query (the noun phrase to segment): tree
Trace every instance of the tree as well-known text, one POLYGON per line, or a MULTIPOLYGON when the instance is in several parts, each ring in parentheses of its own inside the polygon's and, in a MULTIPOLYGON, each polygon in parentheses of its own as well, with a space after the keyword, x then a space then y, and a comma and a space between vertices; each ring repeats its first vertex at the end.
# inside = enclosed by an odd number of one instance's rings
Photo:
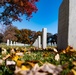
POLYGON ((3 42, 3 35, 4 34, 0 33, 0 43, 3 42))
POLYGON ((0 12, 1 12, 0 15, 0 22, 1 22, 6 25, 13 23, 11 22, 14 21, 21 21, 21 16, 26 15, 26 19, 28 19, 29 20, 32 16, 32 12, 36 12, 38 10, 35 3, 39 0, 0 0, 0 8, 4 9, 1 11, 0 12))
POLYGON ((21 42, 24 43, 29 44, 30 42, 29 34, 29 30, 27 29, 21 29, 20 32, 21 32, 20 36, 21 38, 21 42))
POLYGON ((17 42, 22 42, 21 30, 17 29, 15 29, 15 34, 16 32, 15 36, 17 37, 17 42))
POLYGON ((37 32, 35 32, 34 36, 31 38, 33 38, 33 42, 39 37, 37 36, 41 36, 42 39, 42 32, 40 31, 37 32))
POLYGON ((15 30, 17 29, 17 28, 11 25, 7 26, 4 33, 4 35, 3 39, 5 43, 7 39, 14 41, 17 41, 17 37, 15 36, 16 34, 15 30))
POLYGON ((51 39, 52 35, 53 37, 52 33, 47 33, 47 43, 50 43, 51 39))
POLYGON ((57 45, 57 33, 53 35, 52 35, 50 43, 51 42, 52 43, 56 42, 57 45))

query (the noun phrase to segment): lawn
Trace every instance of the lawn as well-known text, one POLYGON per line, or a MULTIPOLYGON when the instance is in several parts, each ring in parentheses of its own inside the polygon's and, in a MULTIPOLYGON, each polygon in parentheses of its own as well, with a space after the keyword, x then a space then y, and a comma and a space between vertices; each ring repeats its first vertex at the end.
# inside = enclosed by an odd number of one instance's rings
POLYGON ((57 51, 54 51, 54 49, 56 50, 56 48, 53 47, 52 49, 51 47, 44 50, 40 49, 37 49, 33 47, 14 47, 8 46, 10 47, 5 46, 1 46, 0 49, 0 75, 27 75, 27 71, 29 74, 29 75, 33 75, 32 74, 33 72, 37 74, 33 74, 34 75, 41 75, 39 74, 46 75, 60 75, 58 74, 63 75, 76 75, 76 51, 70 47, 67 47, 67 49, 60 51, 57 52, 57 51))

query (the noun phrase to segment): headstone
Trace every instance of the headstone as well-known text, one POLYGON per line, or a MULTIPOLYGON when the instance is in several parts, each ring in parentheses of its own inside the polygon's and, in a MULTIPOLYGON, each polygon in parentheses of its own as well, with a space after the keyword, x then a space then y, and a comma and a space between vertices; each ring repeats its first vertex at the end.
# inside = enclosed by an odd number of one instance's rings
POLYGON ((55 41, 54 44, 55 48, 57 45, 55 41))
POLYGON ((41 48, 41 36, 38 36, 38 48, 41 48))
POLYGON ((37 47, 38 49, 38 37, 33 44, 33 46, 37 47))
POLYGON ((54 43, 50 44, 53 46, 54 46, 54 43))
POLYGON ((7 46, 9 46, 9 39, 7 39, 7 46))
POLYGON ((75 50, 76 48, 76 0, 63 0, 63 1, 59 9, 59 18, 58 31, 58 38, 57 42, 59 43, 57 43, 58 49, 64 49, 68 46, 72 46, 75 50))
POLYGON ((41 48, 41 36, 38 36, 38 37, 33 44, 33 46, 38 47, 36 48, 41 48))
POLYGON ((46 49, 47 45, 47 28, 43 28, 42 31, 42 49, 46 49))
POLYGON ((13 45, 11 40, 10 45, 12 46, 13 45))
POLYGON ((13 44, 15 47, 16 43, 15 40, 13 44))

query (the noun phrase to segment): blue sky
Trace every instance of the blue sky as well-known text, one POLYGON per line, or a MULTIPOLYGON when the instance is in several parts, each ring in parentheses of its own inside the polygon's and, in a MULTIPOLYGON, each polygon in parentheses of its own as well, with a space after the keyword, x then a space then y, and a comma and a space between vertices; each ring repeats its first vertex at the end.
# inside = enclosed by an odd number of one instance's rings
POLYGON ((26 20, 26 17, 23 16, 22 19, 24 20, 21 22, 14 22, 13 25, 17 27, 19 29, 26 29, 24 28, 29 29, 30 29, 34 31, 42 31, 42 28, 47 28, 47 31, 53 34, 57 33, 58 27, 58 13, 59 7, 62 1, 63 0, 38 0, 40 1, 36 3, 38 9, 37 13, 33 13, 33 17, 29 20, 31 21, 26 20))

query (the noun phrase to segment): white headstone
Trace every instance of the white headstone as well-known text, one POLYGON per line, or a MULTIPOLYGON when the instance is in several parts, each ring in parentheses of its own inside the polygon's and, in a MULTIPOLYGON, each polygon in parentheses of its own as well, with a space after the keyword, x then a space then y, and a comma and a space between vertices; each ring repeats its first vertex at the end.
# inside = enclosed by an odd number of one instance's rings
POLYGON ((33 46, 38 47, 36 48, 41 48, 41 36, 38 36, 38 37, 33 44, 33 46))
POLYGON ((68 45, 69 46, 70 46, 74 48, 75 50, 76 48, 76 0, 63 0, 59 9, 59 17, 58 30, 58 36, 57 45, 59 50, 66 49, 68 45))
POLYGON ((41 48, 41 36, 38 36, 38 48, 41 48))
POLYGON ((57 45, 55 41, 54 44, 55 48, 57 45))
POLYGON ((46 49, 47 45, 47 28, 43 28, 42 31, 42 48, 45 49, 46 49))
POLYGON ((54 46, 54 43, 52 43, 52 46, 54 46))
POLYGON ((9 39, 7 39, 7 46, 9 46, 9 39))
POLYGON ((13 45, 11 40, 10 45, 12 46, 13 45))
POLYGON ((16 43, 15 40, 13 44, 15 47, 16 43))
POLYGON ((33 44, 33 46, 37 47, 38 49, 38 37, 33 44))

